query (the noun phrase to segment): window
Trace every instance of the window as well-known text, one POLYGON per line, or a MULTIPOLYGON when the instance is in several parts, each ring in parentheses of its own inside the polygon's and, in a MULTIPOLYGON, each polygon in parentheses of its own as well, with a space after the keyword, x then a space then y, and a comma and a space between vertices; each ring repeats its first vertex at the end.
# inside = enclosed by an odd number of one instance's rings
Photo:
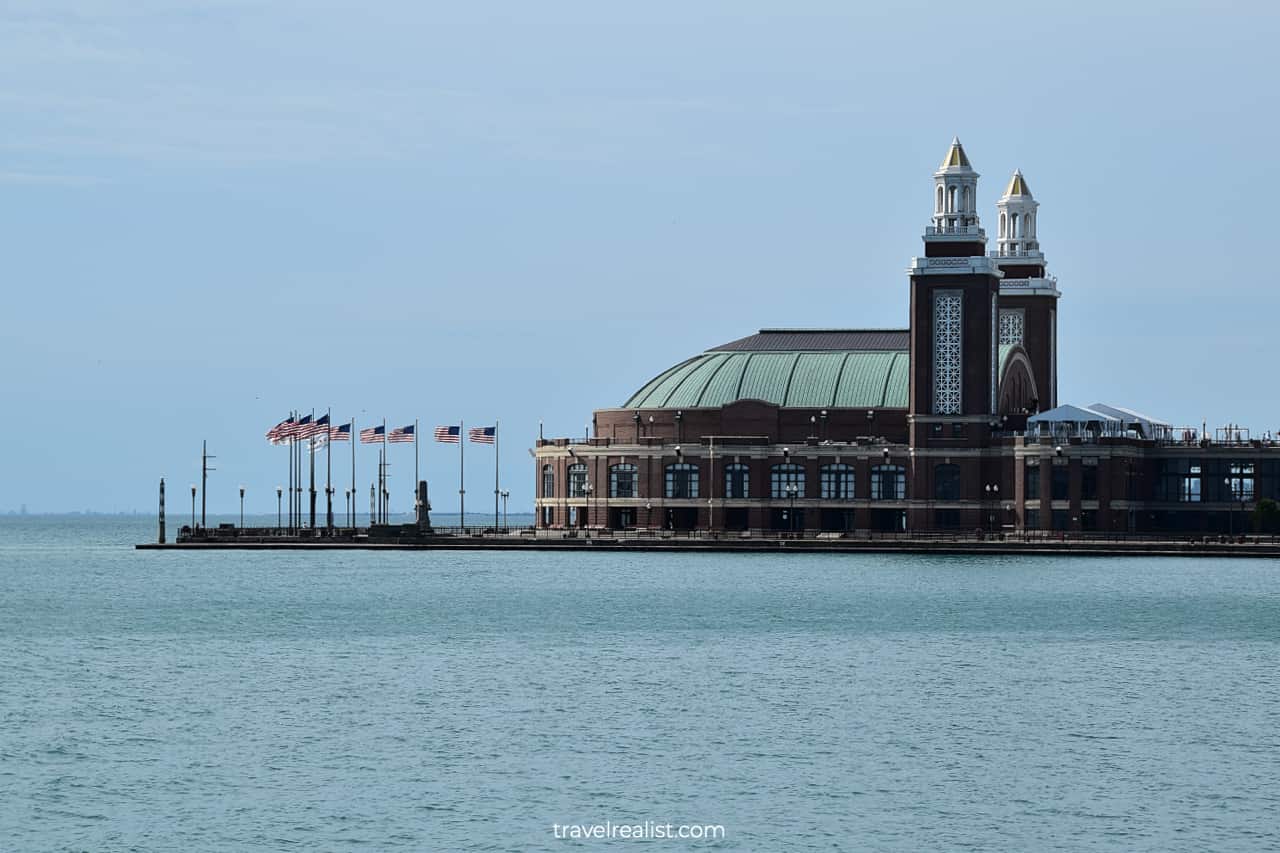
POLYGON ((587 497, 587 465, 584 463, 578 463, 569 466, 568 470, 569 498, 575 498, 587 497))
POLYGON ((871 500, 900 500, 905 499, 905 470, 902 466, 894 465, 878 465, 872 467, 871 478, 871 500))
POLYGON ((855 476, 853 467, 846 464, 829 464, 821 467, 820 472, 820 494, 822 499, 833 500, 854 500, 855 476))
POLYGON ((542 469, 542 496, 545 498, 551 498, 555 496, 555 482, 554 469, 552 465, 544 465, 542 469))
POLYGON ((623 463, 611 466, 610 471, 609 494, 610 498, 636 498, 636 487, 637 467, 632 464, 623 463))
POLYGON ((966 425, 963 423, 951 423, 951 434, 953 438, 964 438, 966 434, 966 425))
POLYGON ((1025 472, 1024 496, 1025 500, 1040 500, 1040 465, 1037 461, 1027 465, 1025 472))
POLYGON ((1067 500, 1069 496, 1069 469, 1067 465, 1052 465, 1051 498, 1054 500, 1067 500))
POLYGON ((1082 467, 1081 496, 1081 500, 1096 500, 1098 496, 1098 479, 1097 474, 1098 470, 1096 464, 1092 465, 1087 464, 1082 467))
POLYGON ((1197 464, 1189 465, 1188 473, 1180 479, 1178 500, 1184 502, 1201 502, 1201 466, 1197 464))
POLYGON ((1051 520, 1053 529, 1059 531, 1065 531, 1070 529, 1069 516, 1067 510, 1052 510, 1051 520))
POLYGON ((1025 510, 1025 519, 1024 528, 1030 530, 1035 530, 1040 528, 1040 515, 1039 510, 1035 509, 1025 510))
POLYGON ((780 464, 772 466, 771 473, 770 495, 774 499, 795 497, 800 498, 805 497, 805 472, 803 466, 796 464, 780 464), (795 487, 789 491, 788 487, 795 487))
POLYGON ((934 470, 934 496, 936 500, 954 501, 961 499, 960 467, 955 464, 938 464, 934 470))
POLYGON ((938 213, 944 212, 943 192, 944 192, 943 188, 940 184, 937 188, 936 211, 938 213))
POLYGON ((697 498, 699 493, 698 466, 691 463, 677 463, 666 466, 665 476, 665 494, 667 498, 697 498))
POLYGON ((542 509, 542 519, 544 527, 549 527, 553 525, 554 521, 554 508, 550 506, 544 506, 542 509))
POLYGON ((744 499, 749 497, 749 469, 746 464, 734 463, 725 466, 725 483, 724 494, 725 498, 738 499, 744 499))
POLYGON ((1254 500, 1254 463, 1232 462, 1229 467, 1229 473, 1225 485, 1227 490, 1226 499, 1235 501, 1248 502, 1254 500))

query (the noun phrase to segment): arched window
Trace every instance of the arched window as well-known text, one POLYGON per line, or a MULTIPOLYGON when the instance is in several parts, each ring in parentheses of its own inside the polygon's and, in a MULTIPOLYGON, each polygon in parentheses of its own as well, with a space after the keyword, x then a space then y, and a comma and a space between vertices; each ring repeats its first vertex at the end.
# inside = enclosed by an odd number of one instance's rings
POLYGON ((569 498, 579 498, 587 496, 587 477, 588 469, 586 463, 577 463, 568 467, 568 483, 569 487, 568 494, 569 498))
POLYGON ((609 493, 610 498, 632 498, 637 497, 637 467, 632 464, 622 463, 611 466, 610 470, 609 493))
POLYGON ((545 498, 553 498, 555 495, 555 480, 554 469, 552 465, 548 464, 543 466, 542 471, 542 496, 545 498))
POLYGON ((999 235, 1002 239, 1006 234, 1006 214, 1002 212, 999 218, 999 235))
POLYGON ((1019 220, 1017 212, 1010 214, 1010 224, 1008 236, 1012 239, 1016 239, 1018 236, 1018 222, 1019 220))
POLYGON ((846 464, 828 464, 822 466, 820 470, 820 493, 822 499, 831 500, 854 500, 855 475, 853 467, 846 464))
POLYGON ((802 465, 796 464, 778 464, 771 467, 771 475, 770 494, 772 498, 789 498, 794 497, 801 498, 805 497, 805 471, 802 465))
POLYGON ((905 470, 902 466, 894 465, 878 465, 872 467, 871 478, 871 500, 905 500, 905 470))
POLYGON ((940 464, 934 467, 934 496, 936 500, 945 501, 955 501, 961 499, 961 490, 960 467, 955 464, 940 464))
POLYGON ((690 463, 675 463, 667 466, 665 472, 665 494, 667 498, 698 498, 699 492, 698 465, 690 463))
POLYGON ((724 497, 734 499, 744 499, 749 497, 749 469, 746 464, 734 463, 725 466, 725 480, 724 497))
POLYGON ((962 196, 963 200, 963 212, 972 212, 972 207, 971 190, 967 185, 963 190, 962 196))
POLYGON ((1034 239, 1035 235, 1035 219, 1033 214, 1029 213, 1024 216, 1024 234, 1026 237, 1034 239))
POLYGON ((940 213, 944 212, 944 192, 943 188, 940 184, 937 188, 936 197, 936 212, 940 213))
POLYGON ((947 190, 947 212, 952 213, 956 212, 956 186, 949 186, 947 190))

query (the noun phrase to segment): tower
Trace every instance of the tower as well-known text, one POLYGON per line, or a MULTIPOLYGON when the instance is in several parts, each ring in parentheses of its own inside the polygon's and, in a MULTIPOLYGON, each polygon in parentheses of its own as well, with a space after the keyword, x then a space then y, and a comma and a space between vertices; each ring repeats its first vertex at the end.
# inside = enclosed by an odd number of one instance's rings
POLYGON ((977 175, 958 139, 954 139, 934 176, 933 223, 924 230, 924 257, 914 257, 909 268, 911 300, 909 421, 913 446, 928 446, 934 438, 945 435, 949 442, 961 435, 972 441, 984 432, 997 408, 997 351, 995 329, 1001 273, 994 260, 986 256, 986 237, 976 211, 977 175))
POLYGON ((1059 293, 1056 280, 1046 274, 1045 260, 1037 237, 1038 203, 1032 195, 1027 181, 1019 170, 1015 170, 1002 196, 997 202, 997 249, 992 258, 1003 275, 1000 285, 998 328, 998 342, 1000 357, 1000 389, 998 405, 1002 414, 1042 411, 1057 406, 1056 312, 1059 293))

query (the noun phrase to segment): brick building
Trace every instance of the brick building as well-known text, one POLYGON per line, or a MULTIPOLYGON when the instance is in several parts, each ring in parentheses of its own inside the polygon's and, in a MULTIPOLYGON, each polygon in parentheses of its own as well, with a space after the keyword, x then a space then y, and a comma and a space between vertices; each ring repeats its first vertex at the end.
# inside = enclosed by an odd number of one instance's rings
POLYGON ((588 439, 539 439, 536 455, 538 525, 547 528, 821 531, 978 529, 1221 532, 1246 530, 1256 500, 1280 497, 1280 446, 1234 427, 1215 431, 1175 428, 1122 407, 1060 405, 1057 396, 1057 280, 1048 275, 1037 237, 1037 204, 1022 173, 1015 171, 997 205, 997 247, 989 253, 976 208, 977 174, 957 139, 936 172, 932 219, 924 234, 924 253, 909 265, 909 328, 892 330, 770 329, 709 349, 659 374, 617 408, 598 409, 588 439))

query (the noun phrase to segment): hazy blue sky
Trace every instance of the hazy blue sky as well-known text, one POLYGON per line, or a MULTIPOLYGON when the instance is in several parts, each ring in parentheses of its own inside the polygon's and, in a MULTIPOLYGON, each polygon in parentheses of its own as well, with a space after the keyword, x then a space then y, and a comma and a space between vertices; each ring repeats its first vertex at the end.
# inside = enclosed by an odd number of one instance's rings
MULTIPOLYGON (((262 434, 291 408, 333 408, 339 420, 504 423, 504 478, 515 510, 532 506, 534 474, 527 452, 543 418, 548 435, 579 434, 594 407, 619 404, 654 373, 698 351, 770 325, 905 326, 908 264, 930 215, 931 174, 957 133, 980 173, 980 212, 991 231, 995 198, 1018 166, 1040 202, 1039 239, 1061 287, 1060 396, 1064 402, 1110 401, 1182 423, 1238 421, 1259 430, 1280 428, 1275 388, 1277 295, 1278 5, 1270 3, 1033 4, 925 3, 349 3, 272 0, 9 0, 0 5, 0 273, 3 283, 0 510, 151 509, 161 473, 182 492, 196 475, 201 437, 219 455, 209 506, 231 510, 243 481, 250 510, 271 511, 287 460, 262 434)), ((456 449, 423 444, 437 510, 456 510, 456 449)), ((468 448, 470 506, 484 509, 492 482, 491 451, 468 448)), ((395 510, 409 507, 411 449, 398 447, 395 510)), ((363 452, 360 480, 366 495, 375 454, 363 452)))

